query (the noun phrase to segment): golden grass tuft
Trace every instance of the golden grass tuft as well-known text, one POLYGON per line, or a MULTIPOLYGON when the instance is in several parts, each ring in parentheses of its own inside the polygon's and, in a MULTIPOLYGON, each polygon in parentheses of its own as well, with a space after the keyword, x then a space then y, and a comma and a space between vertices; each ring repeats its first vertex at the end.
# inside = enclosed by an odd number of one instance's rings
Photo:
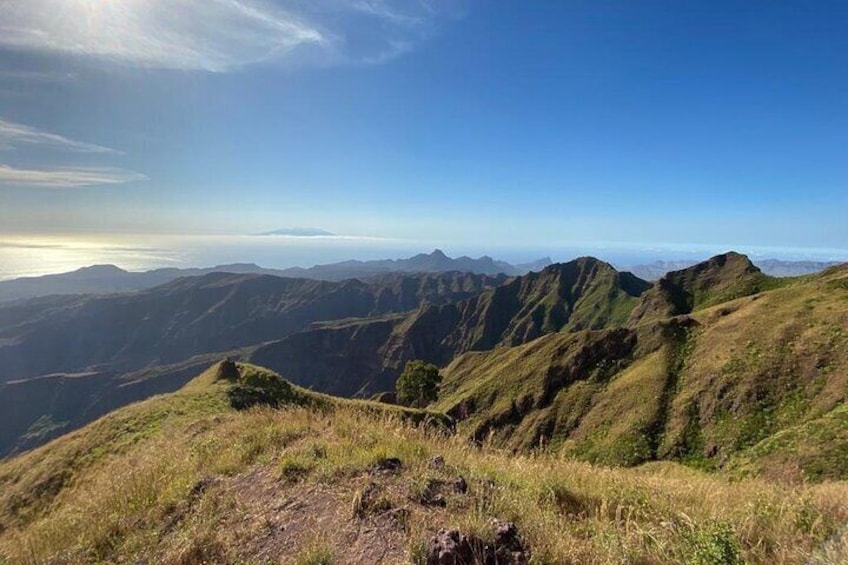
POLYGON ((212 484, 199 493, 197 485, 215 469, 220 477, 235 476, 257 467, 297 468, 297 483, 328 482, 350 490, 350 500, 360 500, 357 514, 386 511, 391 505, 385 498, 373 497, 370 505, 362 503, 362 490, 355 483, 380 457, 399 457, 405 466, 394 480, 410 484, 428 472, 427 461, 436 452, 444 457, 450 470, 464 474, 472 487, 466 500, 435 512, 412 505, 410 548, 437 527, 458 527, 467 532, 484 535, 492 517, 516 521, 539 562, 566 563, 621 562, 696 562, 694 558, 735 551, 751 563, 800 563, 815 558, 818 552, 842 552, 831 540, 848 520, 848 486, 840 482, 809 486, 782 486, 759 480, 732 482, 668 463, 629 469, 605 468, 552 456, 513 456, 488 448, 475 448, 460 440, 407 424, 393 416, 376 417, 346 406, 326 417, 302 408, 253 410, 225 420, 198 433, 191 425, 176 428, 111 457, 63 490, 49 511, 26 526, 9 528, 0 535, 0 552, 13 562, 45 561, 60 555, 79 560, 145 559, 176 563, 192 563, 211 559, 207 550, 234 560, 240 550, 239 539, 229 540, 213 527, 235 510, 212 484))

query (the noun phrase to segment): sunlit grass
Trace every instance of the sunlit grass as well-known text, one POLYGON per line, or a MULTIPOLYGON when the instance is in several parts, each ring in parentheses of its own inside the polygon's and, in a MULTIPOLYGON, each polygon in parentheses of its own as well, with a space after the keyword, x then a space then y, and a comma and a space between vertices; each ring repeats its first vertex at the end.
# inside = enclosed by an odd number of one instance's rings
MULTIPOLYGON (((36 499, 20 498, 22 504, 34 504, 32 512, 22 512, 8 501, 23 495, 31 475, 43 476, 75 459, 75 452, 52 445, 28 455, 26 472, 16 466, 21 483, 8 478, 11 462, 0 467, 4 481, 0 553, 12 562, 43 562, 57 557, 74 562, 121 559, 171 563, 238 562, 247 540, 240 532, 221 530, 220 523, 242 511, 226 489, 218 486, 251 470, 267 469, 279 479, 281 489, 302 489, 312 485, 332 485, 349 492, 352 508, 348 520, 356 520, 357 479, 387 457, 399 458, 404 466, 386 480, 386 489, 364 513, 402 507, 410 510, 406 523, 409 560, 420 558, 423 545, 434 529, 451 526, 485 534, 492 517, 515 521, 538 563, 718 563, 717 558, 741 558, 754 563, 802 563, 814 557, 819 549, 844 557, 844 547, 831 539, 848 519, 848 485, 830 482, 813 486, 785 486, 759 480, 733 482, 671 463, 655 463, 632 469, 607 468, 549 455, 514 455, 486 446, 480 448, 428 426, 411 424, 396 414, 367 412, 351 402, 326 411, 297 406, 281 409, 255 408, 239 414, 219 405, 217 415, 201 407, 193 415, 177 410, 134 444, 104 451, 61 488, 52 504, 40 505, 36 499), (448 495, 446 507, 439 512, 412 502, 428 478, 450 477, 462 474, 470 483, 469 495, 448 495), (429 460, 438 453, 445 459, 444 471, 430 469, 429 460)), ((331 545, 333 532, 319 532, 298 552, 298 563, 327 563, 341 548, 331 545)), ((63 441, 69 444, 83 442, 105 424, 98 423, 63 441)))

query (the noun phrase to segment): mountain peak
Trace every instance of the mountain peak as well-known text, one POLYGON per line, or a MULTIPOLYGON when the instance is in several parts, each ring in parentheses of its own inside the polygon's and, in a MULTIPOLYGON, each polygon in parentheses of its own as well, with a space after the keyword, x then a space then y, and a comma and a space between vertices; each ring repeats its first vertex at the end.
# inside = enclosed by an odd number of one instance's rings
POLYGON ((759 268, 755 266, 748 256, 734 251, 729 251, 725 253, 717 255, 704 262, 708 265, 729 266, 739 266, 759 271, 759 268))
POLYGON ((594 257, 588 256, 583 256, 564 263, 552 263, 544 268, 541 272, 564 272, 574 270, 572 269, 584 270, 588 268, 600 268, 604 270, 608 270, 615 271, 614 267, 603 261, 594 257))
POLYGON ((76 273, 83 274, 101 274, 106 275, 127 273, 128 272, 113 264, 98 264, 77 269, 76 273))
POLYGON ((705 289, 732 283, 741 277, 758 274, 762 274, 759 268, 754 265, 747 256, 736 252, 732 251, 712 257, 685 269, 668 273, 664 278, 694 289, 705 289))
POLYGON ((716 256, 685 269, 670 272, 661 278, 651 290, 644 295, 641 303, 634 311, 630 323, 639 323, 649 320, 690 313, 695 310, 728 300, 757 293, 768 287, 772 278, 764 274, 745 255, 731 251, 716 256))

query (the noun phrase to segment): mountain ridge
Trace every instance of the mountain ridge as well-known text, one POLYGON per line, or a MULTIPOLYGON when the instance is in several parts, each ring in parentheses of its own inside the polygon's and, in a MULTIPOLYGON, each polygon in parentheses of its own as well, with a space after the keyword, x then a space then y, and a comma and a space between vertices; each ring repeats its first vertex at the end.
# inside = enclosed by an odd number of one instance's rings
POLYGON ((422 253, 410 258, 367 261, 352 260, 304 268, 270 269, 251 263, 234 263, 205 268, 163 268, 140 272, 127 271, 114 265, 94 265, 66 273, 33 277, 24 277, 0 282, 0 303, 57 294, 108 294, 146 290, 182 277, 201 276, 215 272, 224 272, 238 274, 264 274, 292 278, 307 278, 339 282, 345 279, 378 277, 395 272, 409 274, 460 271, 495 276, 499 274, 518 275, 546 266, 551 262, 549 257, 516 266, 487 256, 475 259, 465 256, 453 259, 438 249, 429 254, 422 253))
MULTIPOLYGON (((712 305, 708 303, 660 320, 643 318, 622 328, 550 335, 520 346, 461 354, 445 369, 442 393, 433 408, 460 418, 459 431, 475 439, 487 438, 500 446, 524 450, 542 447, 605 465, 632 465, 658 459, 669 459, 712 470, 726 469, 736 474, 754 473, 789 482, 848 479, 848 434, 844 433, 844 403, 848 395, 848 270, 845 264, 806 279, 749 294, 712 305), (809 433, 809 448, 804 449, 804 432, 809 433)), ((701 267, 669 277, 671 281, 693 283, 692 274, 708 272, 718 262, 707 262, 701 267)), ((759 277, 743 260, 731 257, 731 269, 759 277)))
POLYGON ((316 381, 339 383, 338 388, 324 389, 337 394, 352 394, 351 387, 338 379, 340 375, 347 375, 350 382, 373 382, 372 393, 389 389, 406 361, 419 358, 442 366, 462 352, 523 343, 550 332, 588 327, 596 328, 614 324, 624 324, 639 295, 650 285, 627 273, 619 273, 608 264, 593 258, 581 258, 564 264, 554 264, 539 272, 508 280, 503 284, 462 300, 442 305, 426 304, 408 316, 392 320, 364 321, 359 325, 308 331, 258 347, 249 356, 253 362, 277 370, 285 368, 288 376, 300 384, 316 381), (312 363, 293 366, 299 350, 315 351, 312 363))

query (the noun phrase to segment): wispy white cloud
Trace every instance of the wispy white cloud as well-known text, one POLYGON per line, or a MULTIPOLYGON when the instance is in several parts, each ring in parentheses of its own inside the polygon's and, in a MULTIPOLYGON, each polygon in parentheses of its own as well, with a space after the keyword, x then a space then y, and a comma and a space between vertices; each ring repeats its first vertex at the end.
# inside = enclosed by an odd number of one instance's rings
POLYGON ((258 61, 305 44, 320 43, 325 39, 319 31, 290 14, 271 6, 264 6, 244 0, 116 0, 107 1, 77 0, 6 0, 0 7, 0 43, 8 47, 103 57, 145 66, 178 69, 201 69, 221 71, 243 63, 258 61))
MULTIPOLYGON (((124 169, 112 167, 98 167, 64 166, 53 168, 23 168, 0 162, 0 186, 11 186, 56 189, 64 189, 142 181, 148 179, 145 175, 124 169)), ((25 154, 33 150, 46 148, 70 154, 120 155, 118 151, 102 146, 75 140, 53 133, 5 120, 0 117, 0 152, 16 152, 20 150, 25 154)))
POLYGON ((143 174, 117 168, 99 167, 86 168, 82 167, 71 167, 49 170, 41 170, 16 168, 6 165, 0 165, 0 185, 54 189, 67 189, 101 185, 111 185, 142 181, 147 179, 143 174))
POLYGON ((85 153, 117 154, 118 152, 112 149, 98 145, 72 140, 60 135, 40 130, 24 125, 0 119, 0 151, 14 149, 23 145, 38 146, 45 146, 59 149, 85 153))
POLYGON ((104 58, 124 63, 155 68, 226 71, 248 64, 272 60, 312 61, 322 64, 342 62, 379 62, 403 52, 397 45, 410 45, 428 32, 434 22, 444 13, 455 14, 451 8, 461 0, 157 0, 3 0, 0 4, 0 47, 104 58))

